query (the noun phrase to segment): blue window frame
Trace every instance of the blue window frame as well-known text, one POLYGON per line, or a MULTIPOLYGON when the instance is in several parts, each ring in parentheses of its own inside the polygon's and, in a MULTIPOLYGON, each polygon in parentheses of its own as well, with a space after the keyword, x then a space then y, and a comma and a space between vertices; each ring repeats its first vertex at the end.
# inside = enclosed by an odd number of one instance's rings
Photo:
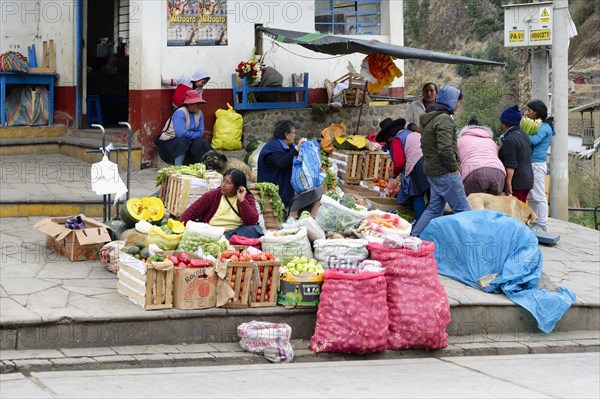
POLYGON ((315 29, 319 32, 327 34, 354 35, 377 35, 381 34, 381 17, 380 6, 381 0, 315 0, 315 29))

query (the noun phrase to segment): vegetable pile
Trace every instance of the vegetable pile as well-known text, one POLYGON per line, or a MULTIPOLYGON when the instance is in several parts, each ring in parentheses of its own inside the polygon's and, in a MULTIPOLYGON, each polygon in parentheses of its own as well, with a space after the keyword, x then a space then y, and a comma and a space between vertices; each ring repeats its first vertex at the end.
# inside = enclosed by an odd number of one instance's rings
POLYGON ((251 253, 246 249, 241 251, 233 250, 226 250, 221 253, 219 257, 219 260, 223 261, 228 259, 234 262, 239 262, 262 261, 273 261, 277 260, 273 253, 269 252, 264 252, 258 251, 258 249, 256 253, 251 253))
POLYGON ((285 216, 285 209, 284 205, 281 200, 279 193, 279 187, 272 183, 263 182, 261 183, 255 183, 251 185, 251 188, 255 188, 258 189, 260 198, 259 197, 258 201, 263 212, 269 203, 273 210, 273 214, 279 221, 283 221, 285 216))
POLYGON ((187 253, 181 252, 176 255, 171 255, 166 258, 172 262, 174 266, 181 268, 201 268, 212 267, 213 263, 208 260, 204 259, 190 259, 187 253))
POLYGON ((165 179, 168 172, 179 173, 185 175, 189 175, 202 178, 206 177, 206 169, 204 164, 200 163, 195 163, 197 164, 171 166, 160 169, 157 173, 156 182, 156 186, 160 186, 165 179))
POLYGON ((209 254, 214 257, 218 257, 220 253, 226 249, 229 245, 226 239, 214 240, 203 236, 197 233, 186 231, 178 245, 178 250, 181 250, 193 253, 197 251, 199 246, 200 246, 205 254, 209 254))

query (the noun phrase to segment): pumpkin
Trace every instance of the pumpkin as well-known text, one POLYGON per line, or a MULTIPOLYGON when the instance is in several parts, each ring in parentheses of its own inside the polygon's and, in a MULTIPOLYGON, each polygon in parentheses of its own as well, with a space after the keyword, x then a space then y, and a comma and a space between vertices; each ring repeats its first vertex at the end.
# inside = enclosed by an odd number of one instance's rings
POLYGON ((139 221, 144 220, 157 225, 161 223, 164 216, 164 205, 160 198, 154 197, 146 197, 144 198, 134 198, 127 200, 122 208, 121 206, 120 213, 121 219, 129 226, 134 226, 139 221))
POLYGON ((360 135, 353 135, 345 137, 335 137, 333 143, 334 147, 345 150, 352 151, 357 151, 362 150, 366 147, 367 141, 365 137, 360 135))

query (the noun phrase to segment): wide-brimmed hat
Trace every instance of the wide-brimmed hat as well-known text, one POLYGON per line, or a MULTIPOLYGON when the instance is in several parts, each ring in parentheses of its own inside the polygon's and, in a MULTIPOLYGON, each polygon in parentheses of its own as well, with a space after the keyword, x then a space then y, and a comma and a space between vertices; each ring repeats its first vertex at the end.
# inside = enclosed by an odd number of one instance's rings
POLYGON ((380 122, 379 126, 381 130, 376 137, 376 142, 387 142, 387 138, 391 135, 395 135, 398 132, 405 127, 406 120, 403 118, 392 120, 391 118, 387 118, 380 122))
POLYGON ((185 98, 183 102, 183 104, 185 104, 206 103, 206 102, 201 96, 198 91, 194 90, 188 90, 186 93, 185 98))

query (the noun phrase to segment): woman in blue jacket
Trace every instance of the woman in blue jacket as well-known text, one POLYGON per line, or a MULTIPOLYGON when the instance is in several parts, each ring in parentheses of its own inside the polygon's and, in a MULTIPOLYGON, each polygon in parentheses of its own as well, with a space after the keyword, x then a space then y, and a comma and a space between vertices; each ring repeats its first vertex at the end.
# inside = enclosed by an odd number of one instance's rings
POLYGON ((542 124, 538 130, 534 135, 529 136, 532 147, 532 154, 531 158, 534 177, 533 187, 528 196, 528 203, 537 216, 535 223, 538 227, 545 231, 548 217, 548 205, 545 190, 545 178, 547 171, 547 152, 552 138, 555 134, 552 122, 553 118, 548 116, 547 106, 541 100, 533 100, 527 104, 527 116, 531 119, 542 119, 542 124))
POLYGON ((308 210, 314 218, 320 205, 320 199, 324 192, 322 187, 296 195, 291 182, 293 162, 294 159, 299 153, 300 146, 308 139, 304 138, 299 140, 298 144, 294 146, 296 131, 294 123, 288 119, 276 122, 273 136, 264 146, 259 155, 257 165, 258 165, 257 182, 271 182, 279 187, 279 193, 282 201, 289 213, 290 217, 297 218, 300 211, 308 210))

